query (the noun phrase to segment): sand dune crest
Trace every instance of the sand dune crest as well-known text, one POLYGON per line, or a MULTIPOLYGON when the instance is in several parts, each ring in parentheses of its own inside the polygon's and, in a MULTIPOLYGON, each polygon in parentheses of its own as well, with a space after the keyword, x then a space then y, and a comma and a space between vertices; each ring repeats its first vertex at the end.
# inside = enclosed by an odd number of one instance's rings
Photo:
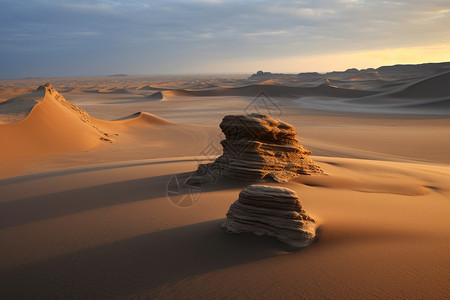
POLYGON ((29 154, 38 155, 84 150, 89 149, 97 145, 101 140, 112 141, 109 135, 97 127, 86 112, 75 105, 67 101, 49 84, 38 88, 35 92, 18 99, 14 99, 10 102, 3 103, 2 106, 9 106, 23 109, 28 108, 32 105, 31 109, 24 119, 15 124, 1 124, 0 127, 0 161, 6 161, 11 158, 29 156, 29 154))
POLYGON ((216 89, 195 91, 185 90, 178 90, 171 92, 175 95, 180 96, 239 96, 253 97, 263 90, 272 97, 277 97, 296 98, 306 96, 325 96, 342 98, 350 98, 367 96, 375 94, 374 92, 361 90, 340 88, 336 87, 326 82, 314 87, 297 87, 281 85, 263 85, 259 84, 243 86, 244 87, 228 88, 222 88, 216 89))
POLYGON ((403 97, 412 98, 437 98, 450 97, 450 71, 416 81, 394 95, 403 97))
POLYGON ((143 121, 144 122, 154 124, 171 124, 172 122, 166 120, 149 113, 145 112, 138 112, 122 118, 117 119, 116 121, 137 122, 143 121))

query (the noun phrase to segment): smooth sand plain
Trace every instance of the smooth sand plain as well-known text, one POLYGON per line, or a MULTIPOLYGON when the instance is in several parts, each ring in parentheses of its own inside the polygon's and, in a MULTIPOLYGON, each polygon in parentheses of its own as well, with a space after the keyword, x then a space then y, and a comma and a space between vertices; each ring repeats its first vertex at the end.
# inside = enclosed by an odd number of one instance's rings
POLYGON ((390 80, 384 78, 318 81, 283 79, 255 82, 242 76, 206 77, 151 77, 57 78, 51 80, 54 89, 36 88, 50 80, 35 79, 0 81, 0 292, 3 299, 28 298, 81 298, 96 299, 127 298, 208 298, 401 299, 450 299, 450 146, 449 73, 428 77, 390 80), (228 235, 220 228, 230 204, 237 199, 239 191, 251 183, 225 179, 194 189, 184 186, 177 190, 176 181, 183 182, 201 161, 208 161, 221 154, 219 123, 224 115, 256 112, 271 114, 295 126, 302 144, 313 151, 313 158, 327 174, 319 176, 301 176, 286 184, 265 183, 289 187, 298 193, 306 210, 321 221, 317 242, 296 252, 274 239, 249 235, 228 235))

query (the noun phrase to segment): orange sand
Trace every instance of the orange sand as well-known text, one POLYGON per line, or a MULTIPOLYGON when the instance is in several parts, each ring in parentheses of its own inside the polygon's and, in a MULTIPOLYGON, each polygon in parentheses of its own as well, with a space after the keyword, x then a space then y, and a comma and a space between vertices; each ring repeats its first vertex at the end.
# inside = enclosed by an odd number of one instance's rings
MULTIPOLYGON (((450 123, 449 112, 428 110, 426 115, 410 109, 407 97, 393 114, 370 113, 370 106, 359 112, 312 107, 313 100, 286 96, 280 80, 276 80, 278 96, 272 98, 280 110, 282 119, 296 126, 302 144, 313 151, 313 158, 327 173, 323 176, 302 176, 282 185, 296 190, 306 210, 321 221, 319 239, 312 246, 293 252, 275 239, 247 235, 229 236, 220 227, 229 206, 248 183, 224 179, 204 187, 193 206, 185 208, 176 207, 167 196, 167 185, 175 174, 180 181, 196 168, 199 161, 211 159, 220 154, 220 119, 228 113, 245 113, 253 98, 247 88, 242 95, 231 92, 188 92, 218 86, 225 90, 242 85, 243 78, 146 79, 137 77, 120 81, 114 78, 56 79, 52 83, 63 96, 90 114, 88 119, 80 108, 71 106, 47 91, 23 97, 7 109, 5 100, 25 94, 43 82, 36 80, 4 82, 3 94, 8 95, 0 106, 0 192, 0 293, 2 299, 27 298, 177 298, 200 299, 221 298, 381 299, 450 299, 450 200, 450 123), (147 98, 157 89, 163 89, 163 101, 147 98), (112 141, 101 140, 106 132, 112 141), (131 115, 138 111, 150 112, 131 115)), ((353 99, 330 99, 354 108, 353 99)), ((414 92, 433 83, 428 80, 409 89, 414 92)), ((192 201, 187 190, 182 191, 186 201, 192 201)), ((375 108, 385 108, 386 102, 379 102, 375 108)), ((394 101, 389 95, 383 101, 394 101)))

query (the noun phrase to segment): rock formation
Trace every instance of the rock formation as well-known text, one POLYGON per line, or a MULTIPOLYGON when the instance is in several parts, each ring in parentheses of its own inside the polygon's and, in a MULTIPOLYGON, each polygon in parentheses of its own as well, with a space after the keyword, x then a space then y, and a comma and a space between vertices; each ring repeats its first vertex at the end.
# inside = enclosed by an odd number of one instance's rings
POLYGON ((266 235, 274 237, 287 244, 294 247, 303 247, 309 245, 315 237, 317 225, 317 222, 303 210, 301 203, 295 191, 286 188, 261 185, 251 185, 240 192, 239 197, 230 207, 226 215, 228 220, 221 225, 230 233, 241 233, 248 232, 260 235, 266 235))
POLYGON ((196 175, 192 177, 192 181, 204 181, 222 175, 236 179, 255 180, 270 178, 278 182, 286 182, 300 174, 321 174, 322 170, 309 156, 311 152, 302 146, 298 140, 295 128, 291 125, 267 115, 256 114, 248 115, 229 115, 224 117, 220 126, 226 138, 220 142, 223 148, 223 154, 212 163, 199 165, 196 175))

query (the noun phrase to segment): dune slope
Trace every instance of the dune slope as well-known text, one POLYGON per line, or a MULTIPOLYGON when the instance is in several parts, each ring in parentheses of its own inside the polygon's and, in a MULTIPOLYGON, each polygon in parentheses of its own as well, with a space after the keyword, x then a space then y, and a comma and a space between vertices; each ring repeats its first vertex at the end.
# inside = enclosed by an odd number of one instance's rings
POLYGON ((0 104, 0 116, 5 119, 15 117, 17 122, 0 125, 0 178, 22 174, 42 168, 47 169, 48 163, 41 163, 53 157, 61 158, 65 156, 66 166, 91 163, 93 158, 95 162, 105 162, 122 160, 125 152, 130 159, 139 159, 151 157, 160 157, 174 152, 164 148, 172 144, 175 151, 181 145, 189 145, 193 150, 187 153, 196 154, 202 150, 203 142, 198 143, 198 139, 205 140, 205 129, 194 126, 181 126, 146 112, 138 112, 128 116, 111 121, 94 118, 74 104, 68 101, 49 84, 40 87, 32 93, 16 97, 0 104), (151 143, 150 148, 147 143, 151 143))
POLYGON ((413 98, 435 98, 450 97, 450 72, 444 73, 429 77, 425 79, 422 79, 408 86, 402 90, 394 94, 394 95, 402 97, 413 98))
POLYGON ((30 112, 36 104, 40 103, 43 99, 45 95, 45 89, 38 89, 31 92, 23 95, 17 96, 7 100, 0 102, 0 124, 10 124, 17 123, 25 119, 30 112))
MULTIPOLYGON (((285 185, 298 193, 306 210, 319 218, 322 225, 318 241, 302 251, 289 251, 280 243, 273 239, 248 235, 228 235, 220 227, 230 206, 247 183, 225 181, 204 188, 194 206, 180 210, 167 196, 166 185, 176 174, 181 181, 196 166, 195 158, 155 159, 75 168, 0 180, 0 193, 4 195, 0 202, 0 239, 8 242, 1 249, 0 288, 6 298, 32 298, 34 294, 46 298, 85 298, 89 299, 132 298, 187 298, 192 299, 231 298, 292 299, 302 297, 310 299, 446 299, 450 292, 447 280, 449 243, 448 208, 449 183, 444 179, 450 175, 450 168, 429 164, 410 164, 321 157, 318 161, 329 175, 315 182, 306 177, 285 185)), ((180 189, 180 196, 190 197, 198 192, 180 189)))
POLYGON ((315 96, 328 96, 349 98, 366 96, 374 94, 374 92, 352 89, 348 89, 335 87, 327 83, 325 83, 315 87, 299 87, 276 85, 251 85, 233 88, 221 88, 217 89, 193 91, 185 90, 180 90, 172 91, 173 94, 180 96, 242 96, 255 97, 262 91, 266 92, 269 96, 276 97, 290 97, 315 96))
POLYGON ((0 106, 0 115, 8 114, 13 111, 17 117, 25 117, 17 123, 7 124, 0 124, 0 172, 6 172, 14 170, 24 163, 35 160, 37 157, 91 149, 103 141, 113 141, 109 134, 98 128, 87 113, 75 105, 65 100, 49 83, 48 84, 40 87, 32 93, 24 96, 15 98, 7 101, 0 106))
POLYGON ((34 93, 34 97, 41 94, 42 98, 36 102, 27 116, 20 122, 13 124, 4 124, 0 125, 0 134, 3 138, 0 141, 0 156, 1 161, 5 161, 9 159, 24 156, 28 154, 36 155, 83 150, 91 148, 98 144, 102 140, 111 140, 108 134, 99 129, 91 120, 88 114, 73 104, 67 101, 49 84, 40 88, 34 93))

